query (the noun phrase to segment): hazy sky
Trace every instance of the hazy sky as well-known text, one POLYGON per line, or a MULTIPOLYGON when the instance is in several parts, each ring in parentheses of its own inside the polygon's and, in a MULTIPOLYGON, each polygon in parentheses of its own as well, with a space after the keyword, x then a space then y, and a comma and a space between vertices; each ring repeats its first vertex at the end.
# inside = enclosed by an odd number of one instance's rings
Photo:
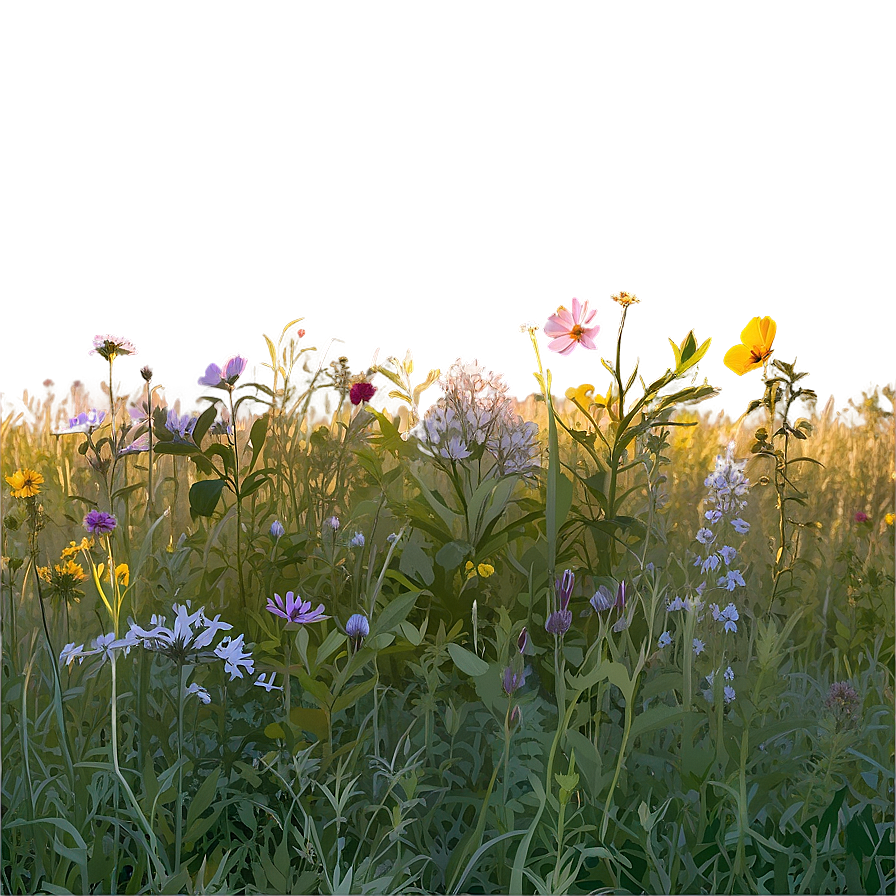
MULTIPOLYGON (((666 337, 714 339, 700 374, 724 389, 716 405, 737 413, 759 390, 759 373, 739 378, 722 366, 722 357, 754 314, 777 319, 776 357, 797 361, 821 396, 834 393, 839 407, 868 386, 894 380, 893 210, 896 191, 892 90, 896 75, 894 4, 295 3, 7 4, 0 33, 0 293, 4 297, 0 389, 8 399, 53 378, 60 393, 76 377, 97 391, 104 362, 88 355, 93 335, 108 332, 132 339, 140 353, 117 366, 123 385, 137 387, 144 362, 189 406, 202 391, 195 382, 209 363, 239 352, 258 365, 267 358, 262 336, 303 315, 307 342, 348 355, 355 369, 410 348, 420 373, 463 356, 504 372, 517 395, 533 391, 534 358, 520 323, 539 322, 575 296, 599 308, 600 348, 609 357, 619 317, 609 295, 624 288, 643 300, 632 311, 624 361, 640 357, 645 375, 659 375, 672 360, 666 337)), ((588 380, 606 386, 598 355, 580 349, 570 358, 550 357, 556 392, 588 380)))

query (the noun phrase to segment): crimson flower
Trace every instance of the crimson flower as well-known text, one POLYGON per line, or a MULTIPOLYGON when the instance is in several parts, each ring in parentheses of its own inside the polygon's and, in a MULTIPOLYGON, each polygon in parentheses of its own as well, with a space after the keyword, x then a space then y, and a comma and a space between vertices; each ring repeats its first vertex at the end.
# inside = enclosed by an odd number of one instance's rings
POLYGON ((377 390, 372 384, 365 382, 360 382, 352 385, 350 392, 350 400, 353 405, 358 405, 363 402, 369 402, 377 390))

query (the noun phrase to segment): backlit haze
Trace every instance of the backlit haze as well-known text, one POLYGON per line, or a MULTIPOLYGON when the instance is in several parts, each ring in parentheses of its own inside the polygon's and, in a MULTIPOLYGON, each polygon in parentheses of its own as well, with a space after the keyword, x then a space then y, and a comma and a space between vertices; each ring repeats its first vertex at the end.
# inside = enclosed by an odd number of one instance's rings
POLYGON ((195 408, 205 367, 240 352, 262 377, 266 334, 276 338, 286 321, 303 316, 304 342, 349 358, 354 371, 411 348, 418 378, 461 357, 500 371, 520 398, 534 390, 535 357, 520 324, 538 323, 575 296, 598 309, 598 353, 579 348, 567 359, 541 349, 558 394, 585 381, 607 388, 599 356, 612 357, 620 309, 609 296, 625 289, 642 300, 629 311, 623 367, 640 357, 644 378, 655 378, 673 363, 668 338, 714 340, 698 374, 723 390, 707 407, 737 415, 761 390, 759 371, 739 378, 721 363, 751 316, 771 315, 778 324, 774 355, 812 373, 807 384, 839 408, 862 391, 894 380, 894 141, 891 117, 893 6, 659 4, 530 6, 514 4, 107 4, 9 5, 0 34, 2 205, 0 209, 0 271, 4 308, 0 385, 4 406, 51 378, 61 398, 74 378, 84 382, 100 405, 104 361, 88 354, 95 334, 117 334, 134 342, 140 354, 116 361, 116 381, 126 392, 140 388, 139 367, 151 365, 169 400, 195 408))

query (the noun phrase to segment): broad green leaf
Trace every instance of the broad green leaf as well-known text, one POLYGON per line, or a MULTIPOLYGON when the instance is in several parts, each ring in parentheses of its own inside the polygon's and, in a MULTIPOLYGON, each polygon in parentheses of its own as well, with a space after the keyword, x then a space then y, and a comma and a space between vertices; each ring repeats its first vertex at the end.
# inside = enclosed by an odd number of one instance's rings
POLYGON ((457 667, 466 674, 474 678, 489 672, 489 664, 464 647, 452 642, 447 645, 448 652, 457 667))

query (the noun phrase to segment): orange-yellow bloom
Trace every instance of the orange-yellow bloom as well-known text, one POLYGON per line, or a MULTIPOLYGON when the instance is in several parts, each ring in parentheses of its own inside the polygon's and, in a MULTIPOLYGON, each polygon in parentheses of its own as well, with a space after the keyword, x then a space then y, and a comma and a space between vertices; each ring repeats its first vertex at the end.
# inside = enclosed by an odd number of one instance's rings
POLYGON ((731 347, 724 357, 724 364, 739 375, 764 365, 772 353, 772 346, 776 332, 776 325, 774 320, 769 317, 754 317, 748 324, 741 334, 741 344, 731 347))
POLYGON ((39 493, 41 484, 43 484, 44 480, 43 476, 39 473, 27 468, 17 471, 11 476, 4 477, 12 489, 11 495, 16 498, 25 497, 34 497, 39 493))

